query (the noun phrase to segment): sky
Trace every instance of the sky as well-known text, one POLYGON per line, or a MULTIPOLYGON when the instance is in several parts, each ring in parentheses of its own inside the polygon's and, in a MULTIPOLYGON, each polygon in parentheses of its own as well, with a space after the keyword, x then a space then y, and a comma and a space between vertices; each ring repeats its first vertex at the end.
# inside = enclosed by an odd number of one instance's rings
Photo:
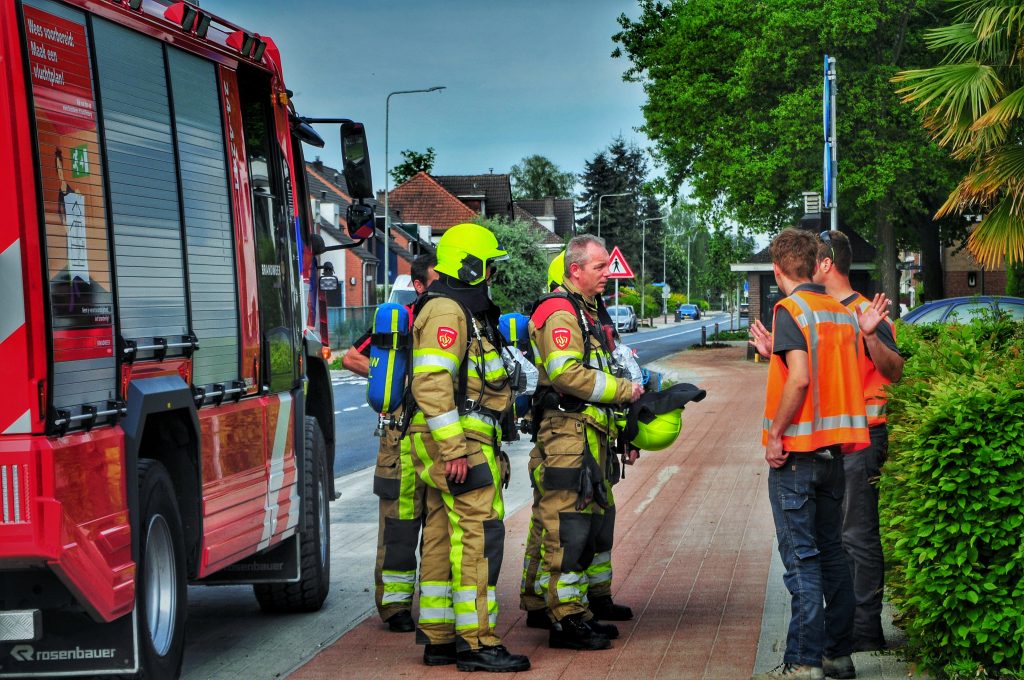
MULTIPOLYGON (((540 154, 566 171, 581 174, 585 163, 619 136, 646 149, 650 142, 635 129, 642 125, 643 88, 638 84, 622 82, 627 60, 610 58, 619 14, 638 15, 636 0, 369 0, 294 0, 285 3, 262 0, 202 0, 200 6, 245 28, 272 37, 281 50, 285 80, 299 114, 314 117, 347 117, 364 123, 367 131, 376 190, 385 188, 385 103, 389 92, 447 86, 439 93, 392 95, 389 109, 388 168, 401 163, 401 150, 435 148, 434 175, 506 173, 525 156, 540 154)), ((329 165, 341 167, 337 125, 317 127, 327 142, 325 149, 305 148, 307 161, 318 155, 329 165)))

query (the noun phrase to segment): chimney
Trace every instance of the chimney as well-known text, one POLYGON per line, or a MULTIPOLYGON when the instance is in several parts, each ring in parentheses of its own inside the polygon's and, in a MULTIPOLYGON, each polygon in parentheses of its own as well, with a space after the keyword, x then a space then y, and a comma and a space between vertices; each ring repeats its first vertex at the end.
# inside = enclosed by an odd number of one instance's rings
POLYGON ((544 198, 544 216, 555 216, 554 205, 554 197, 549 196, 544 198))
POLYGON ((315 170, 322 172, 323 170, 323 163, 319 156, 317 156, 312 164, 315 170))

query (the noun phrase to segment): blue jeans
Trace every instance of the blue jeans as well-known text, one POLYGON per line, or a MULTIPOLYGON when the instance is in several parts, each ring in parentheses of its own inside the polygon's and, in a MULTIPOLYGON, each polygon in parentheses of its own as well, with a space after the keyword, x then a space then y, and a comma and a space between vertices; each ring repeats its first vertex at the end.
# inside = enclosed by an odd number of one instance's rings
POLYGON ((832 659, 852 653, 852 636, 855 601, 850 571, 842 542, 842 506, 845 487, 845 478, 842 456, 836 446, 829 454, 809 453, 790 453, 783 467, 769 470, 769 496, 776 528, 780 554, 785 570, 784 582, 792 597, 792 606, 784 662, 821 667, 823 655, 832 659))

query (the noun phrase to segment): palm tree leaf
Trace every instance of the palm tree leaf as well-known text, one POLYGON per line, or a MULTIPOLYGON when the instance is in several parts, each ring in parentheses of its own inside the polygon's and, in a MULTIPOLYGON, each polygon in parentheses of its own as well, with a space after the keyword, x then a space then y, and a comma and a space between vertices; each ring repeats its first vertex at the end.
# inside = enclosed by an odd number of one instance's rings
POLYGON ((983 266, 990 269, 997 267, 1004 259, 1010 264, 1024 261, 1024 222, 1013 208, 1013 200, 1008 197, 1000 201, 971 234, 967 243, 968 249, 983 266))
POLYGON ((946 49, 950 50, 944 58, 942 63, 959 63, 973 59, 977 60, 977 53, 980 47, 978 39, 974 31, 974 23, 959 23, 953 25, 930 29, 925 32, 925 40, 929 49, 936 50, 946 49))
POLYGON ((984 115, 977 119, 972 126, 972 130, 978 130, 996 123, 1009 123, 1024 115, 1024 86, 1008 94, 986 111, 984 115))
POLYGON ((982 168, 976 173, 971 173, 976 177, 979 189, 983 187, 988 187, 998 190, 1007 188, 1012 189, 1024 183, 1024 146, 1016 145, 996 150, 988 156, 982 168))
POLYGON ((958 130, 968 127, 1001 96, 1003 86, 996 72, 992 67, 976 62, 960 64, 945 64, 932 68, 899 72, 892 80, 896 82, 906 82, 910 84, 897 90, 906 103, 917 103, 916 110, 927 110, 937 128, 945 127, 947 131, 942 136, 948 141, 956 136, 958 130))

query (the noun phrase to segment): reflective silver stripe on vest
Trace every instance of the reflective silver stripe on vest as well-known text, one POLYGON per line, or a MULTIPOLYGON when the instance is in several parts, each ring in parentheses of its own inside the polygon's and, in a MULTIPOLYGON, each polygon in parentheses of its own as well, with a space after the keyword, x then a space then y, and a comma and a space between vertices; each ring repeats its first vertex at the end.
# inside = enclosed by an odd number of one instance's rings
MULTIPOLYGON (((792 424, 787 427, 783 435, 789 437, 808 436, 817 431, 823 431, 847 428, 867 428, 867 418, 863 416, 838 415, 819 419, 812 423, 808 422, 792 424)), ((773 421, 768 418, 763 418, 763 429, 770 429, 773 421)))
POLYGON ((869 417, 878 417, 886 415, 886 406, 885 402, 880 404, 866 404, 866 415, 869 417))
POLYGON ((457 410, 454 409, 433 417, 425 419, 430 431, 434 431, 446 426, 458 423, 459 421, 459 415, 457 410))
POLYGON ((547 374, 555 373, 565 365, 572 361, 580 361, 579 357, 571 355, 564 355, 552 358, 547 361, 547 374))

